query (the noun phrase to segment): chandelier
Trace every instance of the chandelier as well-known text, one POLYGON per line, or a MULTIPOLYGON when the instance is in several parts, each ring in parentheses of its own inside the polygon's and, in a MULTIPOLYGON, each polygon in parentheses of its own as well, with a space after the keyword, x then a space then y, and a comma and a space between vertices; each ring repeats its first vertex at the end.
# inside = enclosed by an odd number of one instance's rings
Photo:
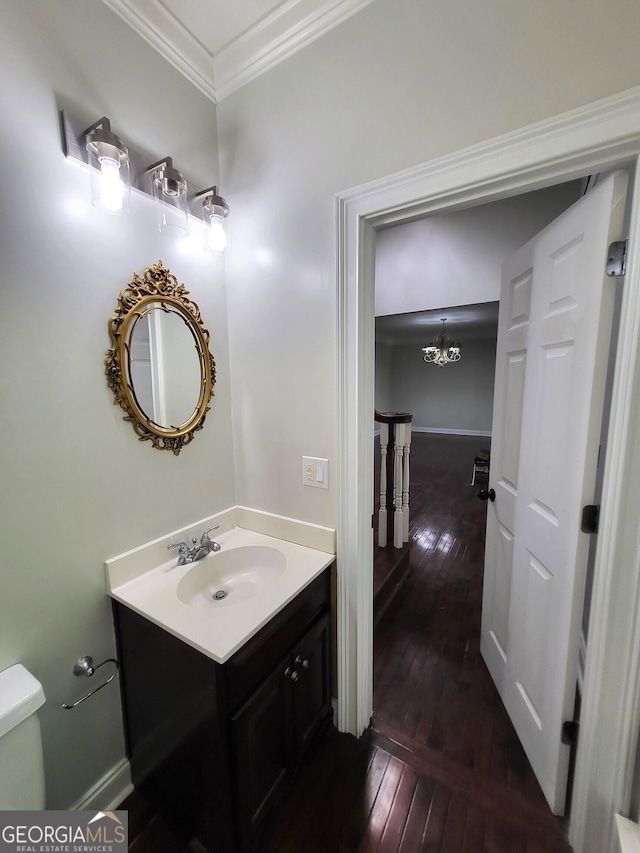
POLYGON ((438 366, 444 366, 449 363, 459 361, 461 356, 459 345, 452 343, 444 330, 445 319, 442 319, 442 331, 437 335, 433 344, 423 348, 425 362, 434 364, 438 366))

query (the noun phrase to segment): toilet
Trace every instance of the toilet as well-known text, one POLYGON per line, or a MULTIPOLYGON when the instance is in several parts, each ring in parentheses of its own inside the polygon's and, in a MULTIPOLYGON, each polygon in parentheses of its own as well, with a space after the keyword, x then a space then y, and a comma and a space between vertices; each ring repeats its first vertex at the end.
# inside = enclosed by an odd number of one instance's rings
POLYGON ((41 736, 37 711, 45 701, 44 691, 38 680, 20 663, 0 672, 0 810, 40 810, 44 808, 44 769, 41 736))

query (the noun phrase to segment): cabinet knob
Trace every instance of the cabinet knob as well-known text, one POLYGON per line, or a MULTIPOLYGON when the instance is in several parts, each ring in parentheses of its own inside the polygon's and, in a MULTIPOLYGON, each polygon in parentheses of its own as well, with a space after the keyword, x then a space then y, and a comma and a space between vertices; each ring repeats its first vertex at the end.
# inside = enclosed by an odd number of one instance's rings
POLYGON ((284 672, 284 676, 295 682, 299 680, 299 674, 296 670, 289 666, 288 666, 284 672))
POLYGON ((303 669, 308 670, 310 665, 308 659, 303 659, 299 654, 295 659, 295 664, 300 665, 301 665, 303 669))

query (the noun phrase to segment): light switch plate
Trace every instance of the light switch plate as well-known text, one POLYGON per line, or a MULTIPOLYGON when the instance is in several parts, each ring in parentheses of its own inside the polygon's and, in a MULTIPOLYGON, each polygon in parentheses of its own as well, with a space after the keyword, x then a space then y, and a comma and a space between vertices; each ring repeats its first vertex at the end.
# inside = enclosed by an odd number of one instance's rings
POLYGON ((302 456, 302 481, 304 485, 319 488, 328 489, 328 459, 316 458, 317 457, 302 456))

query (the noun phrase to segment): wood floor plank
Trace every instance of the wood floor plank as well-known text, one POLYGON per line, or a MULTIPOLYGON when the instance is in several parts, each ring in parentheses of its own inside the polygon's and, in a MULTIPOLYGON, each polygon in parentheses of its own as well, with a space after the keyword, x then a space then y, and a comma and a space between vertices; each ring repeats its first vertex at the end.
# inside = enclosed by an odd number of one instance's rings
POLYGON ((359 848, 357 853, 375 853, 378 849, 395 803, 397 791, 401 781, 405 765, 397 759, 392 757, 388 762, 385 772, 373 804, 359 848))
POLYGON ((439 752, 409 739, 385 726, 374 721, 375 728, 371 736, 372 740, 378 747, 387 751, 438 783, 474 803, 492 817, 501 820, 515 832, 547 844, 550 851, 566 851, 570 849, 566 842, 561 825, 544 803, 531 801, 515 794, 503 785, 490 777, 479 777, 473 769, 466 768, 439 752))
MULTIPOLYGON (((370 801, 367 794, 368 786, 368 777, 376 750, 368 747, 363 748, 363 741, 356 741, 348 735, 341 735, 342 739, 347 741, 347 748, 341 750, 341 777, 334 780, 329 788, 315 789, 316 798, 324 802, 324 814, 314 825, 312 835, 313 839, 318 839, 317 853, 332 853, 339 851, 356 852, 369 817, 370 801)), ((305 786, 307 796, 312 796, 309 787, 305 786)), ((308 849, 309 839, 305 839, 304 850, 308 849)), ((277 814, 274 821, 278 822, 277 814)))
POLYGON ((402 777, 398 786, 395 797, 378 849, 378 853, 397 853, 404 835, 412 803, 413 803, 420 776, 409 766, 403 765, 402 777))
POLYGON ((403 833, 398 849, 398 853, 420 853, 426 825, 436 784, 428 777, 420 774, 409 810, 403 833))
POLYGON ((423 836, 421 850, 425 853, 439 853, 444 836, 451 794, 448 789, 436 783, 423 836))
POLYGON ((485 829, 486 817, 484 811, 474 803, 470 803, 467 814, 462 845, 460 849, 460 853, 477 853, 484 850, 485 829))
POLYGON ((448 810, 444 834, 441 847, 441 853, 460 853, 464 842, 465 829, 469 804, 465 797, 453 795, 451 798, 448 810))

